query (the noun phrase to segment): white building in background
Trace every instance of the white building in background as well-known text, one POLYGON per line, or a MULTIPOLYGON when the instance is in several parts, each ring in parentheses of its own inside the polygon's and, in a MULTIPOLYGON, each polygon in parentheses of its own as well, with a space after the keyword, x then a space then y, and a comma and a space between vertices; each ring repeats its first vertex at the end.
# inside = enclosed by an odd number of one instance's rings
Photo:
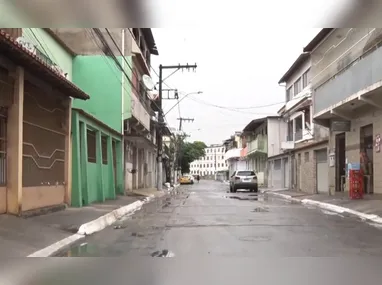
POLYGON ((221 144, 215 144, 211 145, 205 149, 205 156, 198 160, 194 161, 190 164, 190 173, 195 175, 198 174, 202 177, 211 178, 217 179, 218 174, 227 171, 228 167, 227 163, 225 160, 225 146, 221 144))

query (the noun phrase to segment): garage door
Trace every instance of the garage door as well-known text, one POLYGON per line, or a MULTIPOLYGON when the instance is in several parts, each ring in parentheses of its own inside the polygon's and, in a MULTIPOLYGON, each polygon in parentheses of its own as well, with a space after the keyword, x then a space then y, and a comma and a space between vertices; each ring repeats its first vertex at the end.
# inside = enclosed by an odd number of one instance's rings
POLYGON ((324 150, 320 150, 316 151, 316 162, 317 178, 316 176, 317 182, 317 192, 320 193, 329 193, 329 184, 328 173, 329 171, 327 159, 327 149, 322 149, 324 150))
POLYGON ((279 160, 275 160, 273 165, 272 178, 273 181, 272 182, 273 188, 282 188, 282 174, 281 159, 277 159, 279 160))

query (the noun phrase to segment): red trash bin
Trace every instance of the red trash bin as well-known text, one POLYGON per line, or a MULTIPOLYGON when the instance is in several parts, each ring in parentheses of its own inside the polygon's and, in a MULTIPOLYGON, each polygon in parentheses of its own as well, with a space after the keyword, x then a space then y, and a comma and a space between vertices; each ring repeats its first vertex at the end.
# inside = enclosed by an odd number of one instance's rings
POLYGON ((349 169, 349 195, 350 199, 363 199, 364 187, 364 179, 362 170, 355 170, 351 169, 350 171, 349 169))

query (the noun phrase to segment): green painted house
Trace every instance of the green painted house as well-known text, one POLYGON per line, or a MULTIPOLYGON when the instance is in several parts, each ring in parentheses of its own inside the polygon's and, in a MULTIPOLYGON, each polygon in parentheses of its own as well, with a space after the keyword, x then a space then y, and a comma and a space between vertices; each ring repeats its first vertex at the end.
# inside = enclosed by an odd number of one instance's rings
POLYGON ((101 202, 107 199, 114 199, 116 195, 124 193, 123 164, 122 111, 122 91, 121 76, 116 75, 121 73, 109 58, 98 55, 77 55, 73 61, 73 82, 82 89, 89 93, 92 98, 85 104, 77 100, 73 100, 72 123, 72 161, 73 169, 72 184, 72 206, 79 206, 87 205, 94 202, 101 202))

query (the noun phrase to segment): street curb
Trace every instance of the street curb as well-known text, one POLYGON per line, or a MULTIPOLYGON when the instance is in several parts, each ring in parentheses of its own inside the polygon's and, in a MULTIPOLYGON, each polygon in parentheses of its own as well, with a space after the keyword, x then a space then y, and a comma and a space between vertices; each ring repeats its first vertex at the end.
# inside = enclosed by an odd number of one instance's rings
POLYGON ((74 243, 86 237, 83 235, 78 234, 74 234, 57 242, 49 246, 35 252, 27 256, 28 257, 48 257, 53 255, 57 253, 63 248, 69 246, 74 243))
POLYGON ((90 235, 96 232, 100 231, 116 222, 117 220, 126 215, 134 212, 140 209, 145 202, 140 201, 136 201, 131 204, 121 207, 107 214, 85 224, 81 225, 77 233, 81 235, 90 235))
POLYGON ((374 214, 367 214, 348 208, 328 203, 317 201, 310 199, 301 199, 295 198, 290 195, 283 194, 279 193, 269 192, 271 191, 265 191, 264 194, 282 198, 286 200, 300 203, 304 205, 309 205, 313 206, 333 212, 337 213, 342 214, 346 213, 361 219, 361 220, 365 221, 369 221, 375 223, 382 224, 382 217, 379 216, 374 214))
MULTIPOLYGON (((44 248, 37 251, 27 256, 28 257, 49 257, 54 255, 61 251, 63 248, 68 247, 74 243, 84 238, 89 235, 93 234, 102 230, 111 225, 117 221, 121 218, 127 215, 131 215, 142 208, 143 205, 155 199, 155 195, 151 195, 142 200, 139 200, 114 210, 113 211, 98 218, 87 223, 81 225, 77 233, 72 235, 57 242, 44 248)), ((178 187, 179 187, 179 184, 167 190, 169 193, 178 187)))

